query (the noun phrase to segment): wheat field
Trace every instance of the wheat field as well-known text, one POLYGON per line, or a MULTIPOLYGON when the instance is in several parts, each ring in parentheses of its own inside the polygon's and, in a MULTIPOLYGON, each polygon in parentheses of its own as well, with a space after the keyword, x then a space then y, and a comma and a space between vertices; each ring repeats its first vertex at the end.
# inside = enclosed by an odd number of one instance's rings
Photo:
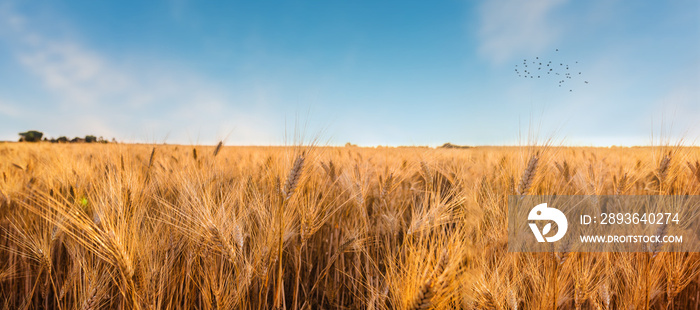
POLYGON ((633 148, 511 147, 480 147, 465 149, 321 147, 316 146, 248 147, 100 144, 3 143, 0 149, 0 299, 3 309, 699 309, 700 303, 700 256, 696 253, 571 253, 564 250, 548 253, 508 253, 507 203, 509 195, 634 195, 700 195, 700 148, 666 146, 633 148))

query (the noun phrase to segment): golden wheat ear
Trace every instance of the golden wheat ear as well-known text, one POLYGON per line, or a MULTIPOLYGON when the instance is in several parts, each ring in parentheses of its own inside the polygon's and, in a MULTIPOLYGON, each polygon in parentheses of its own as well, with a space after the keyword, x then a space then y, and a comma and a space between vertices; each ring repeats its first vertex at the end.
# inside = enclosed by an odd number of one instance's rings
POLYGON ((284 190, 283 192, 285 196, 285 200, 290 199, 296 188, 300 179, 304 165, 305 157, 305 153, 302 152, 295 160, 285 183, 284 190))
POLYGON ((531 187, 536 174, 536 170, 538 165, 539 157, 537 154, 531 157, 528 163, 527 167, 523 173, 517 190, 518 195, 527 195, 531 187))
POLYGON ((657 170, 657 174, 659 186, 659 190, 663 184, 664 180, 665 180, 668 173, 671 161, 671 155, 669 151, 669 154, 665 156, 664 157, 661 161, 657 170))
POLYGON ((213 153, 213 156, 216 157, 219 153, 221 150, 223 145, 223 141, 220 141, 217 145, 213 153))

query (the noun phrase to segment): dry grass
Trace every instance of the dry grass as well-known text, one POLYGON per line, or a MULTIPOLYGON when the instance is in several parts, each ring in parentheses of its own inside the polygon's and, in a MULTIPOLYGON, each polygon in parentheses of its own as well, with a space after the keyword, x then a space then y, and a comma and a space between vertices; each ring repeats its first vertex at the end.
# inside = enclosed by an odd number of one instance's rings
POLYGON ((700 304, 699 254, 695 253, 576 253, 562 247, 551 253, 520 254, 507 252, 507 195, 521 194, 700 194, 699 148, 548 148, 394 149, 271 147, 207 147, 176 146, 21 144, 0 144, 0 299, 4 309, 388 309, 697 309, 700 304))

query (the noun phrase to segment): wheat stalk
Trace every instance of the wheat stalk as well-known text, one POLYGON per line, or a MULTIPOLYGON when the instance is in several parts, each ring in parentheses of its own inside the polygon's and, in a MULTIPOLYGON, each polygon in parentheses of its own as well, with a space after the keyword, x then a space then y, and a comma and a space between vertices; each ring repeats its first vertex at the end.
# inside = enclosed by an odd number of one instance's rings
POLYGON ((669 155, 664 156, 657 170, 657 174, 659 179, 659 184, 663 183, 667 175, 671 161, 670 152, 669 155))
POLYGON ((688 160, 687 165, 689 168, 694 178, 695 176, 696 181, 700 183, 700 161, 697 161, 697 159, 694 165, 689 161, 688 160))
POLYGON ((448 255, 446 249, 442 254, 440 259, 429 279, 419 288, 418 292, 407 308, 416 310, 421 309, 429 309, 433 304, 432 300, 436 293, 441 289, 444 284, 444 279, 443 277, 448 260, 448 255))
POLYGON ((154 147, 151 152, 149 158, 148 166, 148 170, 150 170, 152 166, 154 161, 155 151, 155 147, 154 147))

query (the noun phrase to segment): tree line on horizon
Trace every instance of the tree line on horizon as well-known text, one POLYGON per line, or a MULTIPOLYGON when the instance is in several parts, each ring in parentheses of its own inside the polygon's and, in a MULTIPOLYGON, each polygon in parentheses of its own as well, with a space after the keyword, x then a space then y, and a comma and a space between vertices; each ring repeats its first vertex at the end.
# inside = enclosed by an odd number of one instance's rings
MULTIPOLYGON (((109 143, 109 141, 105 139, 101 136, 99 137, 92 135, 87 135, 83 138, 84 137, 75 137, 69 140, 66 136, 61 136, 57 138, 50 138, 44 137, 44 133, 39 131, 33 130, 28 131, 19 133, 19 142, 39 142, 41 141, 55 143, 109 143)), ((113 137, 112 142, 117 142, 113 137)))

